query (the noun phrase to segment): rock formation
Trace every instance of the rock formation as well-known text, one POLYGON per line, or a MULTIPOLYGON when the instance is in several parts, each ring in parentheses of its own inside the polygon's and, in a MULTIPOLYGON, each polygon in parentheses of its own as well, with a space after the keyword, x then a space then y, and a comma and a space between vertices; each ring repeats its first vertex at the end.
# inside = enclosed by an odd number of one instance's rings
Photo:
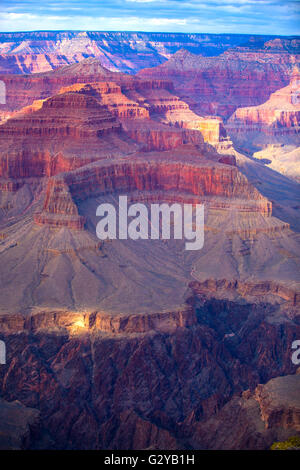
POLYGON ((299 55, 283 54, 271 54, 265 51, 259 52, 229 50, 216 57, 204 57, 200 55, 195 55, 183 49, 174 54, 168 61, 156 67, 142 70, 137 75, 141 77, 154 79, 158 78, 172 80, 177 94, 185 101, 200 115, 218 115, 226 119, 238 108, 244 106, 252 106, 261 104, 269 98, 270 93, 287 85, 295 63, 299 62, 299 55), (261 82, 264 86, 258 86, 261 82))

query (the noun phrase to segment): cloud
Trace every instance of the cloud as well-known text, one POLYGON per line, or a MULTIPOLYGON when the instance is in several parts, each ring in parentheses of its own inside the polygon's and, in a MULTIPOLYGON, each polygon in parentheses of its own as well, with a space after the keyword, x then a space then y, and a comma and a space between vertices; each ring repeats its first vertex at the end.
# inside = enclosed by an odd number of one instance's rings
POLYGON ((294 35, 299 34, 299 13, 300 1, 296 0, 131 0, 72 0, 50 1, 42 4, 37 0, 1 0, 0 25, 2 31, 51 30, 86 30, 164 31, 168 32, 213 33, 244 33, 294 35))

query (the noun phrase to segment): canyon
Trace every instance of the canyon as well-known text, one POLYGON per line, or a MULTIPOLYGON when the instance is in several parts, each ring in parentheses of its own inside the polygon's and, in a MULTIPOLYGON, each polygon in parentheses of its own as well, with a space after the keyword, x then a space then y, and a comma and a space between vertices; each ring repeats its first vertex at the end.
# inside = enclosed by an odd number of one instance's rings
POLYGON ((195 112, 201 115, 217 115, 227 120, 237 108, 258 105, 267 100, 272 92, 287 85, 290 79, 294 66, 299 63, 299 51, 292 54, 283 52, 279 54, 259 50, 245 51, 240 49, 236 50, 229 49, 216 57, 206 57, 194 54, 182 48, 177 52, 166 62, 156 67, 139 71, 137 75, 143 78, 158 78, 172 80, 175 89, 179 96, 190 105, 195 112), (264 82, 264 87, 258 87, 257 82, 264 82))
POLYGON ((119 58, 118 46, 110 39, 143 41, 144 50, 153 46, 149 33, 41 33, 1 33, 1 79, 6 83, 6 103, 0 107, 0 334, 7 351, 6 364, 0 366, 0 448, 31 449, 269 449, 273 442, 299 435, 299 366, 291 361, 293 343, 300 335, 299 183, 267 166, 263 160, 244 155, 235 135, 246 135, 253 124, 267 140, 275 128, 275 134, 297 137, 298 121, 298 38, 251 38, 226 35, 222 43, 219 36, 178 35, 162 34, 150 61, 142 53, 119 58), (204 248, 193 252, 184 249, 184 240, 99 240, 96 235, 96 208, 102 203, 116 204, 119 195, 127 195, 130 202, 154 203, 205 204, 204 248), (105 40, 115 48, 104 62, 103 44, 105 40), (147 68, 132 76, 123 71, 137 71, 147 63, 147 68), (157 54, 164 42, 165 54, 157 54), (262 80, 267 86, 257 87, 262 80))

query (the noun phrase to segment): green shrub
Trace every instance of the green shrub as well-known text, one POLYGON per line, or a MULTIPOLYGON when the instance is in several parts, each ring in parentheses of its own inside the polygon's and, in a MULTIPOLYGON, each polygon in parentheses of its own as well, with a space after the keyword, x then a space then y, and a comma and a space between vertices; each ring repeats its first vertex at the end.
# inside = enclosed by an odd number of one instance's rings
POLYGON ((281 442, 274 442, 271 447, 270 449, 273 450, 282 450, 295 449, 299 449, 300 451, 300 436, 293 436, 288 439, 288 440, 281 442))

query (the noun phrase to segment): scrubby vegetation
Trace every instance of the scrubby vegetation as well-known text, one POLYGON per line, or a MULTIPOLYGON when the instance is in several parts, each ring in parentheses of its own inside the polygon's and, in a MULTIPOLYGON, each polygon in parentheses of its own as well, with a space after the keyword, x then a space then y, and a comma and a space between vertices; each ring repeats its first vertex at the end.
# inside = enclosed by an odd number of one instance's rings
POLYGON ((271 450, 288 450, 295 449, 300 450, 300 436, 293 436, 288 439, 288 440, 281 442, 274 442, 271 447, 271 450))

